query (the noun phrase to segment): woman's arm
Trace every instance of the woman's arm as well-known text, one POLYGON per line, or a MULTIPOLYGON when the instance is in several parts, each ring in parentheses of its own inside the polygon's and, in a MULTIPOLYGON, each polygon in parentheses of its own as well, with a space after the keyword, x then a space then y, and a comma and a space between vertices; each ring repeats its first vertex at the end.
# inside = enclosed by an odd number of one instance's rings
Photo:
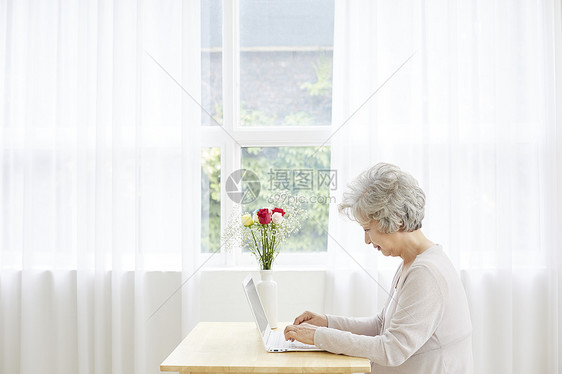
MULTIPOLYGON (((328 327, 339 330, 351 332, 351 333, 360 335, 375 336, 380 334, 383 327, 383 317, 391 299, 390 293, 389 296, 385 303, 381 312, 374 317, 363 317, 357 318, 332 315, 326 315, 328 322, 328 327)), ((396 284, 402 267, 400 264, 395 274, 392 282, 393 288, 396 284)))
POLYGON ((382 327, 382 312, 374 317, 366 317, 356 318, 339 316, 327 315, 329 328, 350 332, 354 334, 373 336, 380 334, 382 327))
MULTIPOLYGON (((410 268, 410 270, 397 300, 397 308, 392 317, 389 328, 376 336, 364 336, 346 331, 339 331, 332 328, 317 328, 314 335, 314 344, 331 352, 336 353, 368 358, 374 363, 385 366, 397 366, 402 364, 424 345, 434 333, 441 319, 444 308, 444 296, 439 282, 428 268, 424 267, 410 268)), ((339 326, 344 326, 338 321, 339 326)))
POLYGON ((351 318, 336 316, 330 316, 317 314, 309 311, 306 311, 295 319, 294 324, 286 327, 284 331, 285 339, 293 341, 295 340, 308 344, 313 344, 316 327, 324 327, 342 330, 351 332, 355 334, 368 335, 374 336, 380 332, 382 325, 382 314, 372 318, 351 318))
POLYGON ((382 313, 374 317, 353 318, 331 315, 318 314, 310 311, 306 311, 294 319, 293 325, 300 325, 305 323, 320 327, 328 327, 351 332, 355 334, 368 335, 373 336, 379 334, 382 327, 382 313))

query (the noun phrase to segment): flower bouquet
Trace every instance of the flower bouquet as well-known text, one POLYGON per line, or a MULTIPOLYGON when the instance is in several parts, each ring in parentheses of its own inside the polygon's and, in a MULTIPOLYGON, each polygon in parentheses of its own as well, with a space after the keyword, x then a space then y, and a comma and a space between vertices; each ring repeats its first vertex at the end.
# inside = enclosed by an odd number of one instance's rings
POLYGON ((293 234, 299 231, 301 222, 306 217, 306 213, 298 206, 283 206, 285 207, 262 208, 255 211, 253 215, 248 213, 241 215, 240 220, 231 227, 230 226, 231 237, 235 236, 240 239, 242 244, 248 248, 259 264, 261 270, 270 270, 279 252, 281 244, 293 234))

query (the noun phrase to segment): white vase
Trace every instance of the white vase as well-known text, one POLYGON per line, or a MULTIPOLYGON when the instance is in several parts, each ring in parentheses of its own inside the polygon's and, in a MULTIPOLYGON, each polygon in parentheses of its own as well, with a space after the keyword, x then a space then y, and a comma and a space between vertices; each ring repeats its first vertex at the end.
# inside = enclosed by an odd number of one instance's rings
POLYGON ((271 328, 276 328, 278 324, 277 309, 278 302, 277 289, 277 283, 273 279, 273 270, 260 270, 261 281, 257 283, 257 289, 261 300, 264 307, 265 311, 269 324, 271 328))

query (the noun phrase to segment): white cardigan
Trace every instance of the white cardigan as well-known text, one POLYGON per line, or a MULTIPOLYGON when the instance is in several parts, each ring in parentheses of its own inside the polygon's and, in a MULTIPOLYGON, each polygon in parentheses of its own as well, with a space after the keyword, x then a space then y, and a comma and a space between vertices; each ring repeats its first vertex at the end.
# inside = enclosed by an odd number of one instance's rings
POLYGON ((392 287, 396 287, 394 303, 389 296, 379 316, 364 318, 351 318, 328 315, 328 327, 317 327, 314 338, 315 345, 330 352, 367 358, 371 360, 371 372, 378 374, 416 373, 431 374, 468 374, 473 372, 472 341, 472 330, 466 294, 456 270, 440 245, 428 249, 416 257, 406 274, 400 279, 401 265, 397 270, 392 287))

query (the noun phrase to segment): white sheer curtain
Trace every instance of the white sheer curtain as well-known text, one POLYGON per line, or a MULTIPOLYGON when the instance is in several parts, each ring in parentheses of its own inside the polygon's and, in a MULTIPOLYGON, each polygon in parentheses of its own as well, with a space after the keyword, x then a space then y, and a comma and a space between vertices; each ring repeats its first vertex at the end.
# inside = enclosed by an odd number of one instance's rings
MULTIPOLYGON (((339 189, 334 196, 339 200, 346 185, 361 171, 380 161, 395 163, 418 179, 427 196, 424 230, 428 237, 442 245, 459 270, 468 294, 474 330, 475 373, 556 373, 561 371, 560 284, 560 185, 561 177, 559 100, 556 83, 560 81, 560 1, 392 1, 337 1, 334 52, 332 168, 338 170, 339 189)), ((389 279, 398 262, 381 257, 364 245, 361 227, 338 216, 334 205, 331 212, 329 249, 334 263, 329 279, 327 311, 331 313, 365 315, 377 313, 387 294, 389 279)))
POLYGON ((199 243, 200 150, 199 145, 200 107, 181 91, 180 84, 197 99, 200 88, 200 28, 199 1, 134 1, 45 1, 0 1, 0 211, 0 373, 159 373, 159 364, 197 319, 194 299, 196 279, 187 280, 196 268, 199 243), (152 272, 166 268, 171 272, 152 272))

